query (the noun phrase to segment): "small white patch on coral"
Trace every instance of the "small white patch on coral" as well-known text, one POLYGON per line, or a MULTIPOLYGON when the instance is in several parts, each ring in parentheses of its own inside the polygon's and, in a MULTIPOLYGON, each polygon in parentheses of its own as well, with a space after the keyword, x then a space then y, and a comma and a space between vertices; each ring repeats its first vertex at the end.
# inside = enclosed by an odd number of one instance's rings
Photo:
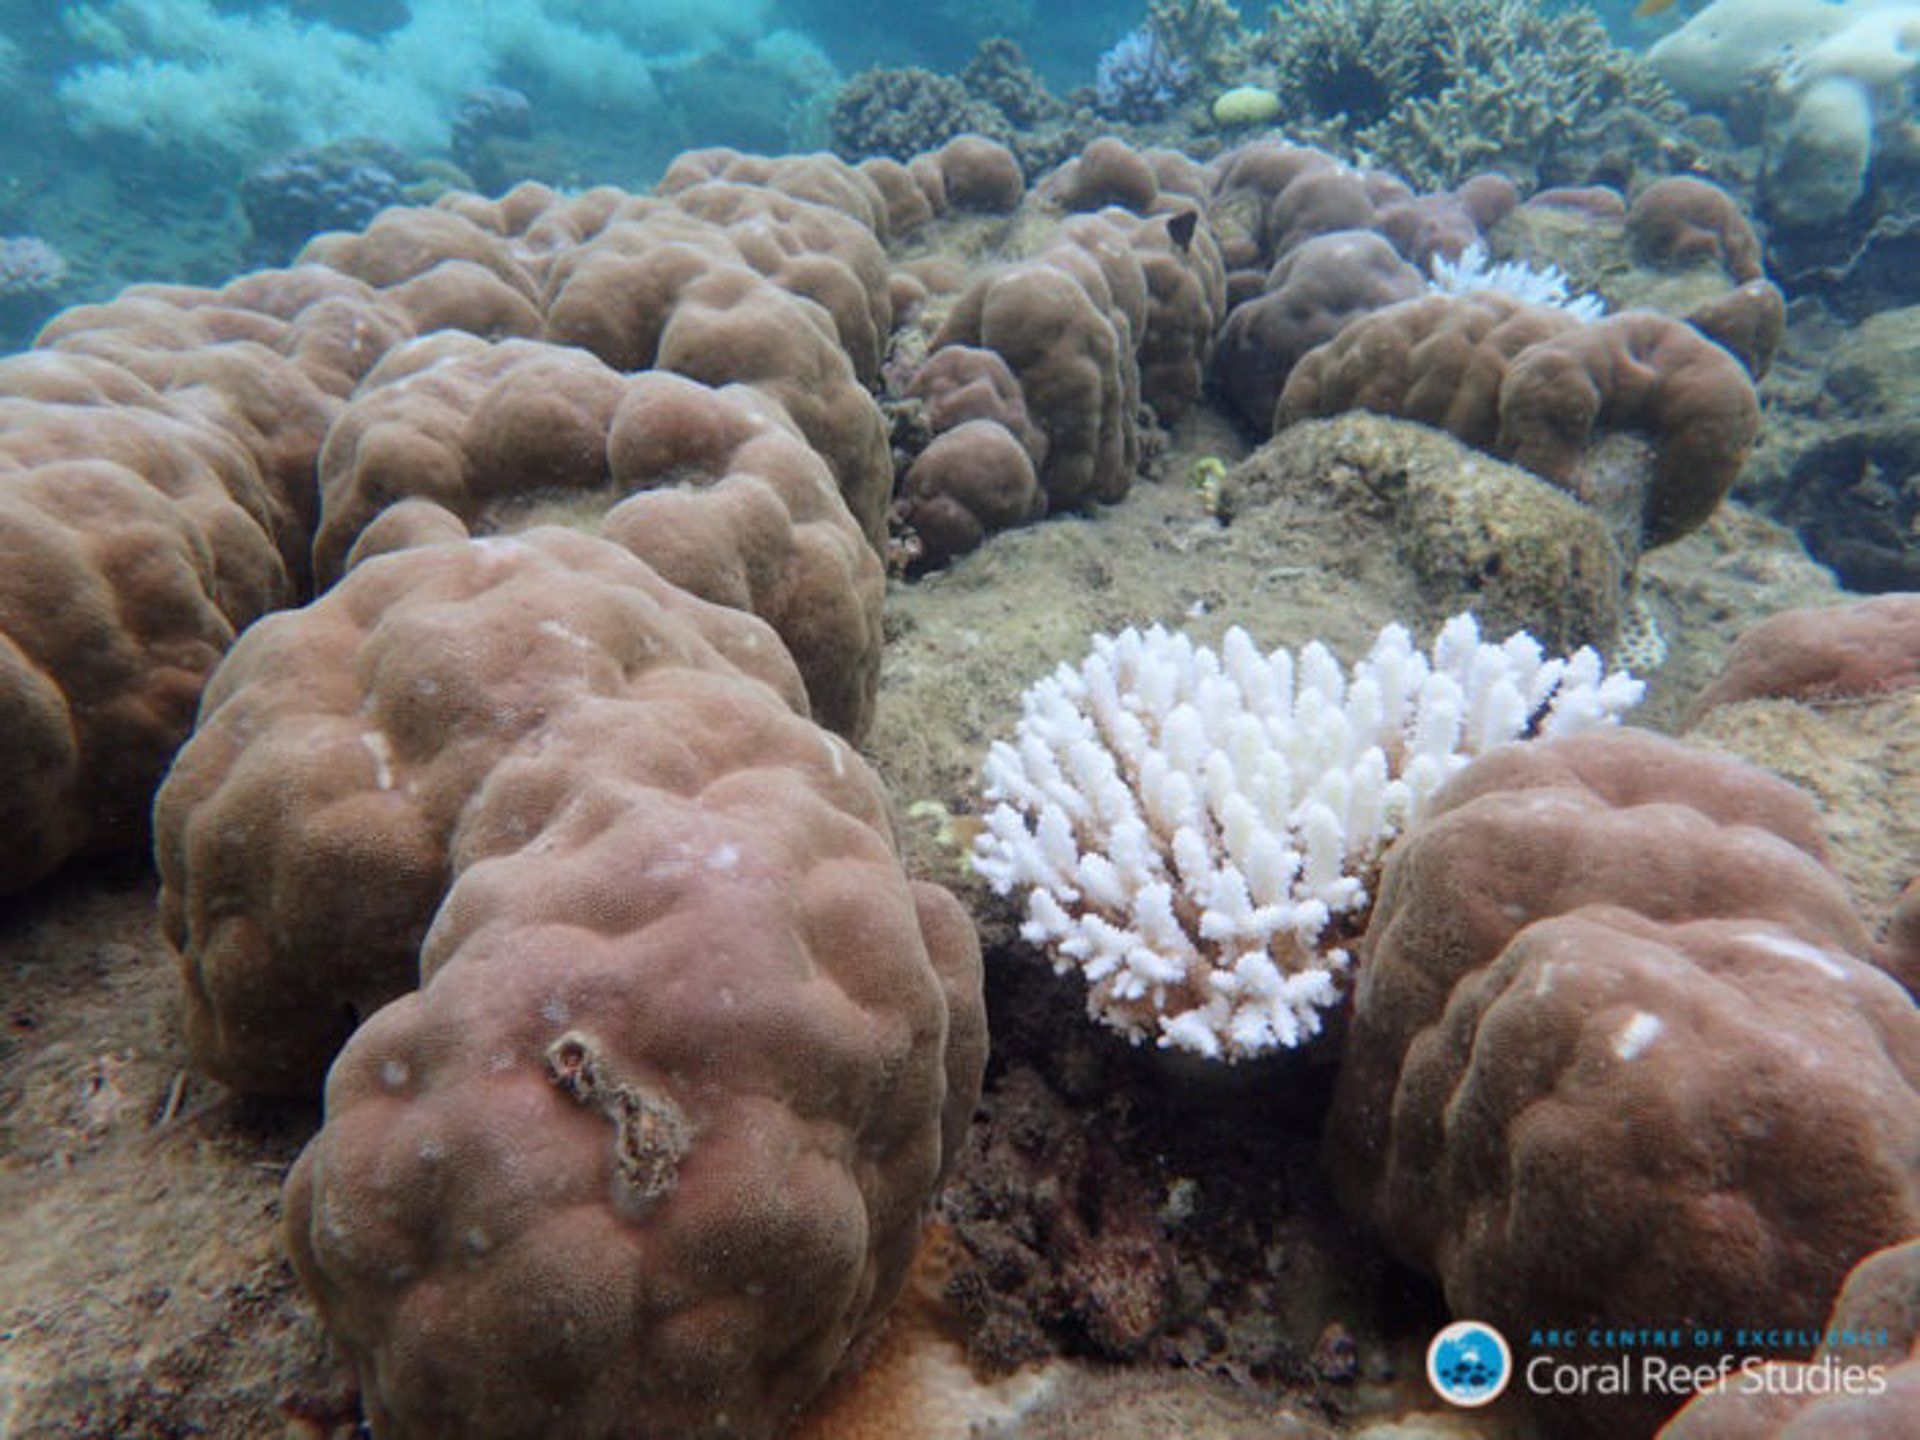
POLYGON ((1611 1044, 1614 1054, 1622 1061, 1632 1061, 1642 1054, 1664 1030, 1664 1021, 1649 1013, 1636 1011, 1614 1035, 1611 1044))
POLYGON ((393 790, 395 783, 391 746, 385 735, 378 731, 366 731, 361 734, 360 741, 374 761, 376 786, 383 791, 393 790))
POLYGON ((591 652, 597 648, 592 642, 561 622, 551 619, 540 621, 536 628, 541 633, 561 640, 574 648, 591 652))
POLYGON ((1774 956, 1810 966, 1832 980, 1843 981, 1848 978, 1849 970, 1841 961, 1841 957, 1793 937, 1770 931, 1754 931, 1742 936, 1742 944, 1774 956))

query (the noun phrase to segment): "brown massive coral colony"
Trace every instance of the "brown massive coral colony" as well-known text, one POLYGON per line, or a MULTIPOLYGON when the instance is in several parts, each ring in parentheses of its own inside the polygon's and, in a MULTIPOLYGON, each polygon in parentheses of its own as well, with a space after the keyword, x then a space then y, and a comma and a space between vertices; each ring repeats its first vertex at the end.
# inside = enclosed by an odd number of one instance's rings
POLYGON ((654 197, 539 192, 388 214, 362 234, 316 241, 299 266, 211 292, 148 289, 56 322, 38 351, 9 364, 7 676, 10 803, 6 883, 18 888, 73 855, 139 840, 149 797, 199 706, 199 724, 153 804, 165 931, 183 956, 191 1050, 204 1069, 249 1092, 313 1093, 332 1063, 326 1124, 288 1183, 288 1241, 297 1269, 358 1372, 369 1417, 384 1434, 772 1434, 886 1312, 977 1095, 985 1050, 976 938, 955 901, 903 874, 878 781, 852 747, 872 718, 890 455, 872 385, 892 323, 883 185, 838 163, 782 165, 714 155, 686 160, 654 197))
MULTIPOLYGON (((1576 1335, 1630 1313, 1649 1331, 1677 1335, 1724 1318, 1767 1313, 1786 1329, 1817 1334, 1829 1300, 1860 1256, 1920 1232, 1913 1160, 1920 1145, 1920 1029, 1910 997, 1875 961, 1874 947, 1836 876, 1822 864, 1818 813, 1805 795, 1770 774, 1645 733, 1624 731, 1496 751, 1461 774, 1390 855, 1367 937, 1345 1061, 1328 1133, 1338 1180, 1400 1255, 1440 1278, 1452 1307, 1523 1334, 1547 1315, 1576 1335)), ((1647 1434, 1673 1402, 1655 1393, 1568 1402, 1555 1434, 1647 1434)))
MULTIPOLYGON (((288 1181, 288 1241, 301 1277, 355 1365, 380 1434, 773 1434, 885 1312, 978 1092, 985 1047, 976 938, 952 897, 903 875, 878 782, 855 751, 875 702, 883 550, 891 519, 938 560, 997 527, 1123 495, 1139 458, 1143 404, 1170 420, 1199 398, 1222 322, 1281 249, 1335 229, 1376 279, 1321 302, 1317 320, 1401 298, 1410 266, 1474 237, 1512 197, 1494 184, 1421 200, 1283 146, 1252 146, 1204 171, 1183 157, 1100 142, 1028 196, 1006 150, 969 136, 910 163, 687 155, 650 196, 521 188, 494 202, 462 195, 311 244, 299 265, 210 291, 148 287, 56 320, 33 353, 0 365, 0 523, 12 562, 0 575, 0 737, 11 782, 0 796, 0 890, 21 889, 71 857, 140 841, 152 806, 165 931, 183 958, 191 1049, 203 1069, 251 1093, 327 1093, 327 1121, 288 1181), (964 209, 1016 257, 963 272, 906 251, 913 229, 964 209), (874 390, 886 376, 921 403, 927 444, 896 458, 874 390)), ((1672 381, 1634 410, 1602 395, 1598 422, 1641 431, 1663 475, 1701 387, 1672 381)), ((1597 416, 1548 412, 1518 445, 1547 469, 1575 467, 1597 416)), ((1662 331, 1629 358, 1655 379, 1712 364, 1662 331)), ((1718 493, 1648 508, 1649 540, 1697 520, 1718 493)), ((1291 345, 1273 316, 1235 331, 1240 346, 1291 345)), ((1627 362, 1570 345, 1569 376, 1627 362)), ((1271 410, 1292 351, 1249 391, 1271 410)), ((1722 443, 1743 447, 1737 402, 1722 443)))

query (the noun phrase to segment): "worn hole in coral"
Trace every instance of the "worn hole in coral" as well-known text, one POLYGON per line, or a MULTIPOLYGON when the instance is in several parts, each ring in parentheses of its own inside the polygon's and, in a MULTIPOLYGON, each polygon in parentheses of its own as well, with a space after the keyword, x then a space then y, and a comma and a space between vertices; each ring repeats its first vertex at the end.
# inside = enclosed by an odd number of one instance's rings
POLYGON ((616 1205, 632 1218, 638 1218, 676 1185, 679 1164, 691 1147, 694 1129, 673 1099, 622 1079, 604 1057, 592 1037, 571 1030, 550 1044, 545 1057, 549 1077, 564 1093, 582 1106, 598 1110, 615 1124, 616 1205))

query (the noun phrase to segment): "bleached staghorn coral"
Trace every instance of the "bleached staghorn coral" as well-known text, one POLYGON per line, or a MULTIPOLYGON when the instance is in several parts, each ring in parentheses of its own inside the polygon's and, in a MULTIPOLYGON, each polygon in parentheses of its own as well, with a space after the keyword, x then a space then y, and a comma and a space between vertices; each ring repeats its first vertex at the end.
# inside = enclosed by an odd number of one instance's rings
POLYGON ((1521 260, 1508 260, 1492 263, 1485 246, 1478 241, 1468 244, 1455 261, 1437 253, 1432 257, 1429 289, 1437 294, 1462 295, 1492 291, 1528 303, 1560 310, 1587 324, 1607 314, 1604 299, 1589 293, 1573 294, 1568 277, 1554 264, 1539 270, 1521 260))
POLYGON ((1471 614, 1449 620, 1426 656, 1399 625, 1388 626, 1349 675, 1320 642, 1263 656, 1243 629, 1229 630, 1219 653, 1158 627, 1094 638, 1092 654, 1077 668, 1064 665, 1027 691, 1013 742, 995 742, 985 766, 986 828, 975 844, 975 866, 1000 895, 1026 890, 1025 940, 1050 950, 1056 969, 1084 972, 1092 1015, 1131 1037, 1229 1062, 1299 1045, 1320 1031, 1324 1013, 1338 1003, 1350 955, 1343 945, 1362 925, 1383 851, 1441 784, 1479 754, 1509 740, 1574 734, 1609 724, 1639 700, 1642 685, 1625 672, 1607 672, 1591 648, 1550 660, 1524 631, 1497 645, 1483 642, 1471 614))

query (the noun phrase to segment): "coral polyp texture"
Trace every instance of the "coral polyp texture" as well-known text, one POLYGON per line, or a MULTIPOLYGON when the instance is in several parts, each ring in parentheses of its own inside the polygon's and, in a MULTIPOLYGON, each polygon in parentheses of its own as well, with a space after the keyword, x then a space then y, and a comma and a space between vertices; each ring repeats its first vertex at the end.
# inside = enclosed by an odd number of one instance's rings
POLYGON ((0 365, 0 525, 6 552, 0 587, 0 767, 8 778, 0 804, 0 894, 26 888, 72 857, 144 844, 152 790, 190 728, 202 684, 235 634, 262 614, 296 601, 305 573, 306 534, 312 511, 311 457, 344 395, 408 324, 366 287, 329 272, 307 270, 246 277, 220 290, 140 286, 110 304, 70 310, 47 325, 37 350, 0 365))
POLYGON ((1850 1272, 1825 1323, 1819 1348, 1810 1361, 1775 1361, 1747 1369, 1695 1398, 1660 1430, 1657 1440, 1889 1440, 1920 1433, 1920 1238, 1875 1251, 1850 1272))
POLYGON ((1240 1060, 1309 1041, 1341 998, 1351 957, 1346 945, 1363 922, 1383 850, 1470 757, 1520 737, 1569 735, 1610 723, 1639 699, 1641 684, 1622 672, 1607 673, 1591 649, 1552 660, 1523 632, 1498 645, 1482 641, 1472 616, 1453 618, 1423 656, 1403 628, 1390 625, 1349 673, 1322 644, 1263 654, 1241 628, 1229 630, 1219 653, 1158 627, 1099 637, 1080 667, 1064 666, 1026 692, 1014 741, 995 743, 985 764, 986 830, 976 843, 975 866, 1000 894, 1025 892, 1024 940, 1049 950, 1057 969, 1085 974, 1090 1013, 1129 1036, 1214 1059, 1240 1060))
POLYGON ((197 732, 181 752, 154 806, 163 929, 182 957, 189 1048, 198 1066, 248 1093, 312 1094, 354 1024, 418 982, 418 948, 444 892, 468 798, 515 744, 532 742, 545 718, 664 669, 712 662, 716 646, 804 709, 792 663, 757 621, 694 601, 614 545, 552 528, 508 540, 432 545, 366 562, 315 604, 269 617, 247 632, 208 685, 197 732))

